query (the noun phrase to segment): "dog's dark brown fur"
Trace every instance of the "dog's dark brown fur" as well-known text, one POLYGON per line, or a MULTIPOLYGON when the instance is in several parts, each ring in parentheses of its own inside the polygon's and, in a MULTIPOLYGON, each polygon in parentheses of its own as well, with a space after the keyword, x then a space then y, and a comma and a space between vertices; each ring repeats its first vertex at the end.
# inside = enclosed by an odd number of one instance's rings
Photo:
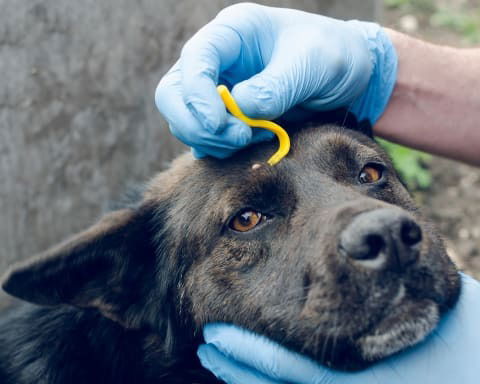
POLYGON ((30 262, 14 267, 4 280, 3 287, 8 293, 34 304, 20 304, 0 319, 0 383, 212 383, 213 377, 199 366, 195 351, 200 343, 203 324, 214 322, 232 323, 261 334, 330 366, 347 369, 359 368, 420 341, 434 328, 440 314, 452 306, 458 297, 459 279, 433 226, 421 215, 396 175, 385 153, 367 136, 337 127, 314 127, 293 133, 291 154, 273 168, 263 163, 275 149, 275 143, 260 144, 225 160, 207 159, 195 162, 190 155, 182 156, 149 183, 140 201, 128 207, 107 215, 93 227, 30 262), (388 264, 372 267, 339 251, 339 237, 358 214, 387 208, 406 215, 420 225, 423 235, 417 262, 400 269, 388 264), (264 213, 266 219, 251 231, 240 233, 230 228, 231 219, 246 209, 264 213), (364 166, 370 162, 383 169, 381 181, 362 185, 357 177, 364 166))

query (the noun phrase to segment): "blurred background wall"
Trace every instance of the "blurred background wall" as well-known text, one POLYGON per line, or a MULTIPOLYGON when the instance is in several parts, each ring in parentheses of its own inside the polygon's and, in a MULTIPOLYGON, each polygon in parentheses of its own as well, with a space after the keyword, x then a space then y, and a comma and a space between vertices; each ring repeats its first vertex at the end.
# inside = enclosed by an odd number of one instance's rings
MULTIPOLYGON (((204 0, 85 0, 81 1, 59 0, 0 0, 0 273, 10 262, 31 256, 90 224, 130 185, 144 180, 160 169, 176 154, 184 149, 169 133, 153 102, 154 89, 161 76, 175 61, 182 45, 198 28, 214 17, 218 10, 236 1, 204 0)), ((381 2, 376 0, 281 0, 260 2, 265 4, 292 7, 343 18, 377 19, 381 10, 381 2)))

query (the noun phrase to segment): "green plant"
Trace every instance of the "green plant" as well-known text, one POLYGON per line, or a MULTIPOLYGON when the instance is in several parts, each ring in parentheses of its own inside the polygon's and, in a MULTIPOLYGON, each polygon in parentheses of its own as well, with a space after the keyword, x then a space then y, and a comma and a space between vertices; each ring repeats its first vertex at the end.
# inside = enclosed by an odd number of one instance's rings
POLYGON ((426 13, 433 13, 436 9, 436 5, 434 0, 384 0, 384 3, 388 8, 399 9, 403 12, 410 13, 419 13, 417 12, 426 13))
POLYGON ((471 10, 461 9, 440 8, 430 17, 430 24, 435 27, 442 27, 450 29, 460 34, 469 44, 475 44, 480 42, 480 10, 479 8, 471 10))
POLYGON ((431 174, 426 165, 430 162, 431 156, 425 153, 408 148, 382 139, 377 138, 377 142, 384 148, 391 158, 394 166, 397 171, 406 184, 408 188, 412 190, 417 189, 426 189, 431 185, 432 179, 431 174))
POLYGON ((448 29, 461 35, 467 44, 476 44, 480 43, 480 10, 479 6, 468 3, 464 3, 442 6, 438 5, 438 2, 434 0, 384 0, 384 3, 387 8, 399 10, 401 14, 407 14, 422 15, 426 17, 431 27, 448 29))
POLYGON ((409 0, 384 0, 385 5, 389 8, 400 8, 406 6, 411 1, 409 0))

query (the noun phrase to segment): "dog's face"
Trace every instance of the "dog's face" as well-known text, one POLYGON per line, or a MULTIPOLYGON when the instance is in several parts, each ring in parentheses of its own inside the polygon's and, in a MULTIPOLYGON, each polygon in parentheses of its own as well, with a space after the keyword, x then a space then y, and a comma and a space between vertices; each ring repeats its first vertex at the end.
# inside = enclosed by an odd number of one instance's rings
POLYGON ((176 160, 171 167, 150 182, 139 204, 108 215, 89 230, 31 262, 14 268, 5 280, 4 287, 7 292, 38 304, 55 305, 64 303, 97 308, 105 315, 130 328, 151 327, 168 339, 166 350, 173 351, 184 342, 191 343, 206 322, 233 323, 269 337, 286 346, 332 367, 356 369, 419 342, 435 327, 442 312, 454 305, 459 293, 459 277, 432 225, 422 217, 396 175, 388 158, 371 139, 353 131, 332 127, 306 129, 292 135, 292 152, 275 167, 263 163, 274 150, 275 143, 257 145, 226 160, 195 160, 186 155, 176 160))

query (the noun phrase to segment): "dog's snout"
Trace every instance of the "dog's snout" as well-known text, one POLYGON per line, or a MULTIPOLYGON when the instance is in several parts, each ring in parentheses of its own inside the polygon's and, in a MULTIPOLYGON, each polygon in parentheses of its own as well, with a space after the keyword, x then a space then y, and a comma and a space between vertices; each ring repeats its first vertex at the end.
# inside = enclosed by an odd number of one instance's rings
POLYGON ((422 238, 422 232, 419 226, 407 212, 391 208, 383 208, 361 213, 354 218, 341 233, 339 243, 339 249, 350 258, 359 262, 367 267, 400 270, 416 262, 418 258, 420 245, 422 238))

